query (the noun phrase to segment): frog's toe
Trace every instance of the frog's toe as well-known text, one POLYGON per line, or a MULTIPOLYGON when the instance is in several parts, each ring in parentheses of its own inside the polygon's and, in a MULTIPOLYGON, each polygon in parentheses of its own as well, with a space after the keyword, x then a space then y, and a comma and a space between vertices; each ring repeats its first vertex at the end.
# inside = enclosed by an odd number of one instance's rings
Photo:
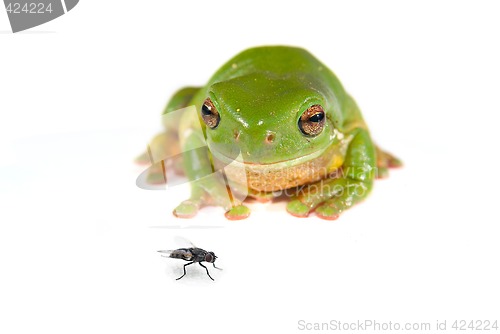
POLYGON ((250 209, 247 207, 243 205, 239 205, 232 208, 228 211, 225 213, 225 217, 230 220, 239 220, 247 218, 250 214, 250 209))
POLYGON ((183 202, 174 209, 173 213, 176 217, 181 218, 191 218, 195 216, 197 214, 198 210, 198 205, 197 205, 191 201, 188 200, 183 202))
POLYGON ((287 211, 292 215, 298 217, 307 217, 310 211, 310 208, 299 200, 291 200, 287 205, 287 211))
POLYGON ((323 204, 316 208, 315 212, 317 217, 327 220, 335 220, 339 218, 340 213, 338 209, 335 205, 329 204, 323 204))
POLYGON ((388 161, 388 164, 390 168, 399 168, 403 166, 403 162, 399 159, 394 156, 391 155, 388 161))

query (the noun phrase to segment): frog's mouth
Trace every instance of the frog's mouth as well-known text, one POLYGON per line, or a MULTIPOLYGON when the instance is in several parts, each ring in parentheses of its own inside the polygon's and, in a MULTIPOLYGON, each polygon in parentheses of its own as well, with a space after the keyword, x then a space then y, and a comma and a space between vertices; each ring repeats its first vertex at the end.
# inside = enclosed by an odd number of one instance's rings
POLYGON ((212 146, 209 142, 208 145, 211 153, 214 157, 216 159, 225 166, 230 165, 235 168, 237 167, 250 169, 256 171, 260 169, 267 170, 281 170, 286 169, 306 163, 315 159, 321 156, 328 150, 329 146, 320 149, 306 155, 295 158, 284 160, 279 161, 271 163, 258 163, 245 161, 240 153, 236 158, 232 158, 225 155, 212 146))

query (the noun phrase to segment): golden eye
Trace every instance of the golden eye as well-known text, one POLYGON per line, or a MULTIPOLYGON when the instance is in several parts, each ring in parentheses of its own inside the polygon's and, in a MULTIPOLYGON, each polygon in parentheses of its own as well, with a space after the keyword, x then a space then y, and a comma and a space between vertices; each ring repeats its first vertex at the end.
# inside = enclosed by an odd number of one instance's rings
POLYGON ((323 109, 321 105, 313 105, 306 110, 302 115, 299 120, 298 125, 303 134, 307 136, 312 136, 310 137, 316 136, 321 133, 324 127, 325 121, 325 114, 323 109))
POLYGON ((207 98, 204 102, 202 107, 201 110, 201 116, 203 120, 208 127, 212 129, 215 129, 218 125, 220 121, 220 116, 218 112, 210 98, 207 98))

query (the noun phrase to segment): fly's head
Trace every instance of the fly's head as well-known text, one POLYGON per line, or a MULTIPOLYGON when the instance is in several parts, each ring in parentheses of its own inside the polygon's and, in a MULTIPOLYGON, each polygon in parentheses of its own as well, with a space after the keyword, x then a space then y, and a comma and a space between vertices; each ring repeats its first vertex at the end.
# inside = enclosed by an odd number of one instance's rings
POLYGON ((205 260, 205 262, 214 263, 217 257, 214 253, 215 252, 207 252, 205 256, 204 262, 205 260))

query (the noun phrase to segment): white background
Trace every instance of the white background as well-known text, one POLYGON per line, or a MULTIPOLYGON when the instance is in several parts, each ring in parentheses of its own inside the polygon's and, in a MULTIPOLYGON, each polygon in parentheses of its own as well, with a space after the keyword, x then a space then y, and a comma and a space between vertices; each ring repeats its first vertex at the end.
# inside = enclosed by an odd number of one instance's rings
POLYGON ((6 13, 0 9, 0 333, 288 333, 298 331, 298 321, 319 322, 373 319, 382 322, 431 322, 447 320, 449 329, 454 319, 483 320, 499 318, 499 290, 498 147, 500 72, 500 32, 499 7, 495 1, 343 1, 263 2, 209 1, 81 1, 71 12, 51 22, 22 33, 11 34, 6 13), (341 81, 358 102, 377 143, 402 158, 405 168, 392 172, 389 179, 377 182, 371 197, 333 222, 290 217, 284 210, 284 203, 252 205, 253 213, 247 221, 227 222, 220 208, 205 209, 194 220, 176 220, 170 212, 187 194, 183 188, 165 192, 138 190, 134 181, 141 169, 131 162, 160 128, 159 115, 170 94, 183 85, 203 85, 218 67, 245 47, 269 44, 286 44, 306 47, 337 74, 341 81), (156 250, 176 247, 172 238, 178 234, 217 254, 222 273, 211 268, 215 283, 208 279, 200 266, 188 267, 188 276, 177 282, 183 262, 160 257, 156 250))

